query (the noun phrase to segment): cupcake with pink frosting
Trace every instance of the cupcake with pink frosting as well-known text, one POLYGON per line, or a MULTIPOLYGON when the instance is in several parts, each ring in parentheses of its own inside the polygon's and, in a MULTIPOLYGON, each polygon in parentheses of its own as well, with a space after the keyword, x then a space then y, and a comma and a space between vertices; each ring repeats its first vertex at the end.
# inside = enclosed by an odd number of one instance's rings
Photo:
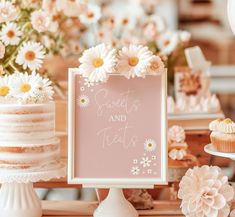
POLYGON ((168 181, 173 182, 182 180, 181 179, 187 170, 192 167, 196 166, 199 164, 195 156, 192 155, 188 153, 188 146, 186 142, 185 143, 186 136, 185 131, 182 127, 178 126, 172 126, 168 131, 168 162, 169 166, 168 175, 168 181))
POLYGON ((209 128, 212 132, 210 136, 212 145, 219 151, 221 152, 230 153, 235 153, 235 123, 230 119, 228 118, 224 119, 225 120, 219 119, 215 120, 210 123, 209 128))

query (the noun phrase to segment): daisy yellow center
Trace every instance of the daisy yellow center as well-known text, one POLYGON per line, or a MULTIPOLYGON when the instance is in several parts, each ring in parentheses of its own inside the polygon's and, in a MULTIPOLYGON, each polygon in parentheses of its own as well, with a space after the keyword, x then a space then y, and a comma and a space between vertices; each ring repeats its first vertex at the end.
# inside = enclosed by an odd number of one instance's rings
POLYGON ((0 96, 4 96, 8 95, 10 89, 8 89, 10 88, 6 86, 2 86, 1 88, 0 86, 0 96))
POLYGON ((15 36, 15 32, 13 30, 9 30, 7 33, 7 35, 9 38, 13 38, 15 36))
POLYGON ((164 41, 164 46, 168 46, 170 44, 170 40, 168 39, 164 41))
POLYGON ((87 101, 85 99, 81 99, 81 103, 85 103, 87 101))
POLYGON ((33 61, 36 57, 36 55, 34 51, 27 51, 25 54, 25 59, 29 61, 33 61))
POLYGON ((130 57, 128 60, 129 65, 134 67, 135 66, 139 63, 139 58, 137 57, 130 57))
POLYGON ((149 142, 148 147, 151 148, 152 146, 151 142, 150 144, 149 142))
POLYGON ((22 84, 20 87, 21 92, 24 92, 25 93, 30 91, 31 89, 31 85, 29 84, 22 84))
POLYGON ((93 65, 95 68, 99 68, 99 67, 103 66, 104 62, 102 58, 95 58, 93 61, 93 65))

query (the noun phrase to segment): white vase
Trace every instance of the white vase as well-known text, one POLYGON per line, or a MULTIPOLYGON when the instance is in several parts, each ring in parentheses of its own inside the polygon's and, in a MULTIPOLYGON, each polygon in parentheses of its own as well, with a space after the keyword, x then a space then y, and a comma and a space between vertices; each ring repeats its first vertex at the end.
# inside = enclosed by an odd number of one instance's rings
POLYGON ((0 216, 3 217, 41 217, 42 215, 42 210, 41 203, 33 188, 33 184, 31 183, 5 183, 4 185, 3 183, 0 192, 0 216))
POLYGON ((228 9, 227 7, 228 11, 228 16, 231 28, 232 28, 234 35, 235 33, 235 0, 228 0, 228 9))

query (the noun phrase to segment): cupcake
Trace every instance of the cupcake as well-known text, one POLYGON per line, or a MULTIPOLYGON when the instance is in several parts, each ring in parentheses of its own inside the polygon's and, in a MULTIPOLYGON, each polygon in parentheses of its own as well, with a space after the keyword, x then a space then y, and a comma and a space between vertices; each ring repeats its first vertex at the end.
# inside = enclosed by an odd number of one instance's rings
POLYGON ((178 181, 182 180, 181 179, 185 174, 188 169, 199 165, 197 158, 189 153, 188 150, 188 146, 186 142, 185 143, 186 136, 185 132, 183 128, 179 126, 172 126, 168 131, 168 164, 169 168, 168 173, 168 181, 173 182, 178 181))
POLYGON ((223 120, 219 119, 215 120, 210 123, 209 128, 212 132, 210 136, 212 145, 217 149, 217 151, 228 153, 235 153, 235 123, 230 119, 228 118, 223 120))

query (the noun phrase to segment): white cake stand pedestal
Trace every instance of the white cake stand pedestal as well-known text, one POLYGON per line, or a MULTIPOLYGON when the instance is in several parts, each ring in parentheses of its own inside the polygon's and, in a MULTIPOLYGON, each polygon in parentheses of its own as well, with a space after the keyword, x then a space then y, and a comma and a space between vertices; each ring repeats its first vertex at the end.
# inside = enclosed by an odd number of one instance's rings
POLYGON ((19 171, 13 171, 6 169, 0 169, 0 182, 2 185, 0 192, 0 217, 42 217, 42 212, 41 202, 36 194, 33 187, 33 183, 39 181, 48 181, 53 178, 60 178, 66 176, 66 168, 64 164, 60 163, 48 166, 44 167, 41 171, 29 172, 24 172, 23 170, 19 171))
MULTIPOLYGON (((215 147, 211 144, 209 144, 205 146, 204 149, 205 152, 214 156, 222 157, 231 159, 231 160, 235 161, 235 153, 226 153, 217 151, 215 147)), ((235 217, 235 209, 231 211, 230 216, 231 217, 235 217)))
POLYGON ((127 201, 123 193, 123 190, 119 188, 111 188, 107 197, 99 206, 95 211, 93 217, 137 217, 139 216, 138 213, 129 201, 127 201))

